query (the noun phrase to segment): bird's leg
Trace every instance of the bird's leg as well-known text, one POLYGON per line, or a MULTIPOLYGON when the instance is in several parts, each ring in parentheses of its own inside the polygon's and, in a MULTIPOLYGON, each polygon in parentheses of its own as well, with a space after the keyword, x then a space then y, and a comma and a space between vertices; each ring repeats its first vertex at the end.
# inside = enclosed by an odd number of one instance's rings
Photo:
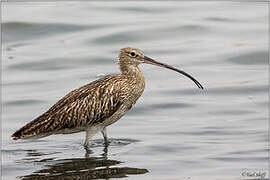
POLYGON ((104 138, 104 143, 107 144, 108 144, 108 140, 106 128, 107 127, 103 128, 103 130, 101 131, 104 138))
POLYGON ((91 149, 87 146, 84 146, 85 152, 85 158, 89 158, 90 154, 92 154, 93 153, 91 149))
POLYGON ((95 135, 92 131, 91 128, 87 128, 86 131, 86 136, 84 144, 84 146, 88 146, 90 139, 95 135))

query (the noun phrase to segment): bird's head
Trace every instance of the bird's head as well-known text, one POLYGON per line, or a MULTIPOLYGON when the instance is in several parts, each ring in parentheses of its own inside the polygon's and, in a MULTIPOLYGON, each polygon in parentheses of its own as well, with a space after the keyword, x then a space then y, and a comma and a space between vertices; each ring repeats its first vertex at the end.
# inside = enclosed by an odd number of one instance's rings
POLYGON ((170 69, 177 72, 182 74, 191 79, 198 87, 198 88, 203 89, 203 86, 193 77, 187 73, 183 71, 166 64, 156 61, 144 55, 139 49, 131 47, 125 47, 127 48, 122 48, 120 51, 119 60, 118 62, 122 71, 127 67, 137 67, 139 64, 144 63, 162 67, 165 68, 170 69))
POLYGON ((121 64, 130 65, 134 65, 136 66, 140 64, 140 63, 144 63, 144 54, 138 49, 130 47, 125 47, 127 48, 123 48, 120 50, 119 61, 120 66, 121 64))

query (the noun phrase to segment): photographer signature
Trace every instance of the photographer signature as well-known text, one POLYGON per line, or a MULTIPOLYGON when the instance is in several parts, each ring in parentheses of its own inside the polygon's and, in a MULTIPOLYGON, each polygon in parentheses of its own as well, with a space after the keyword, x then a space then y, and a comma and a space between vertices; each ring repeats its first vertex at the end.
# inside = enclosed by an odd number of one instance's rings
POLYGON ((260 171, 255 171, 249 170, 251 171, 244 171, 240 174, 244 177, 252 177, 255 178, 253 177, 265 178, 267 174, 266 172, 260 171))

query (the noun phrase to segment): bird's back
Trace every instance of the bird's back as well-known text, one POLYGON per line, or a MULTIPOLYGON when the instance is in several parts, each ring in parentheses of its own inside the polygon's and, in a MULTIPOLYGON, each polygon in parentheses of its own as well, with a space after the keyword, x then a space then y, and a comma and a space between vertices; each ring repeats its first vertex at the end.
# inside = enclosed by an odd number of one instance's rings
POLYGON ((127 78, 121 74, 113 74, 104 77, 72 91, 65 96, 61 99, 55 104, 46 112, 32 121, 27 124, 15 132, 12 136, 14 140, 19 139, 41 137, 57 133, 69 133, 83 131, 86 127, 91 125, 103 123, 106 119, 112 116, 129 97, 128 96, 132 95, 132 87, 128 78, 127 78))

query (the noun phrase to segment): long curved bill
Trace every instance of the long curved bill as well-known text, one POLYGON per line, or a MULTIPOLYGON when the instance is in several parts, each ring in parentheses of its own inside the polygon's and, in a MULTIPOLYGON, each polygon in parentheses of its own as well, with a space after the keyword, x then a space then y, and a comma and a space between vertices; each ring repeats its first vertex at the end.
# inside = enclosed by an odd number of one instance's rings
POLYGON ((151 64, 157 66, 163 67, 169 69, 170 69, 177 72, 182 74, 191 79, 198 87, 198 88, 203 89, 204 89, 202 85, 193 77, 187 73, 181 70, 175 68, 169 65, 158 62, 146 56, 144 56, 144 63, 151 64))

